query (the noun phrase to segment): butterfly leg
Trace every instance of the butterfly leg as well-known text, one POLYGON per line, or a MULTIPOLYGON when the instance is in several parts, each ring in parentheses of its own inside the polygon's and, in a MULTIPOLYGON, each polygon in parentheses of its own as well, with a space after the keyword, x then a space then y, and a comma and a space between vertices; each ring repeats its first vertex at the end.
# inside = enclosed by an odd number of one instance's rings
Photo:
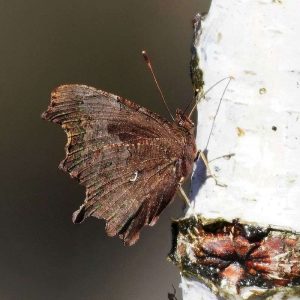
POLYGON ((196 158, 196 160, 200 158, 201 158, 207 169, 210 175, 215 181, 216 185, 223 187, 227 187, 227 185, 219 182, 217 178, 211 170, 206 156, 205 156, 204 152, 203 152, 200 150, 198 150, 196 158))
POLYGON ((223 155, 210 160, 210 162, 220 159, 224 159, 227 160, 231 159, 231 157, 235 156, 235 153, 228 153, 230 154, 223 155))
POLYGON ((182 187, 180 182, 178 185, 178 188, 179 194, 185 203, 188 207, 191 207, 191 204, 189 199, 182 187))
POLYGON ((187 206, 192 209, 193 213, 192 214, 195 218, 197 222, 198 220, 197 214, 194 211, 194 207, 192 206, 190 201, 188 197, 183 189, 181 185, 181 183, 179 183, 178 186, 178 190, 179 194, 187 206))

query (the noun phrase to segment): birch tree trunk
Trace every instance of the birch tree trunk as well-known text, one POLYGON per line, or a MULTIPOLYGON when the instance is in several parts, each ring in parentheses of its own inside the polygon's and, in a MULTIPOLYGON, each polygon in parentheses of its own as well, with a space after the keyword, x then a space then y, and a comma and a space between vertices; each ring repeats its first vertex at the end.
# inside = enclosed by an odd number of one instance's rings
POLYGON ((199 87, 203 73, 204 91, 224 77, 233 76, 216 116, 218 105, 226 84, 225 80, 212 89, 198 105, 197 145, 200 150, 207 150, 207 157, 211 170, 226 187, 218 186, 212 178, 203 178, 203 163, 198 161, 192 180, 192 198, 194 205, 187 212, 188 220, 192 220, 194 213, 201 214, 202 225, 223 222, 221 226, 223 238, 218 241, 216 237, 209 241, 207 237, 213 235, 201 225, 184 221, 177 226, 177 244, 174 256, 185 275, 182 280, 183 300, 218 299, 250 299, 259 294, 264 299, 300 299, 299 288, 300 269, 299 264, 300 201, 300 12, 300 0, 213 0, 208 15, 200 21, 199 15, 195 20, 194 53, 192 63, 195 88, 199 87), (209 264, 213 272, 208 275, 219 276, 217 280, 210 280, 207 275, 209 264), (199 231, 207 236, 199 237, 199 231), (210 260, 203 257, 210 254, 210 260), (199 261, 206 266, 199 267, 199 261), (214 124, 210 138, 210 128, 214 124))

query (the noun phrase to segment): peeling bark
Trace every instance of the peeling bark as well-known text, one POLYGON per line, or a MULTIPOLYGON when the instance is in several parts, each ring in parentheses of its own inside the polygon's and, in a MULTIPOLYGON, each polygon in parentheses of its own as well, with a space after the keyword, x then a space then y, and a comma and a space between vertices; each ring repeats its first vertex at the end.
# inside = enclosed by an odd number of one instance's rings
POLYGON ((243 224, 236 220, 231 223, 221 219, 213 221, 193 216, 173 223, 173 235, 176 237, 170 257, 179 267, 183 275, 192 278, 196 278, 207 285, 216 295, 229 299, 250 299, 258 295, 268 297, 272 293, 279 291, 287 293, 300 291, 300 236, 292 232, 278 230, 270 228, 264 228, 247 224, 243 224))

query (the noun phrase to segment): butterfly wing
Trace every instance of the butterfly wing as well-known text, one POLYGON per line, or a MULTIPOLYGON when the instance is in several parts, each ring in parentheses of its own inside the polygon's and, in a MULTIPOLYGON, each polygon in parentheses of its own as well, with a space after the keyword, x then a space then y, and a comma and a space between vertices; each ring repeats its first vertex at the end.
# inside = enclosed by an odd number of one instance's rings
POLYGON ((80 183, 86 187, 86 199, 79 209, 73 215, 73 222, 79 223, 89 216, 92 216, 106 220, 106 230, 109 236, 119 235, 127 245, 131 245, 138 239, 140 231, 144 225, 151 225, 155 223, 159 215, 172 199, 182 175, 180 171, 180 157, 185 140, 184 133, 175 125, 167 121, 150 111, 130 101, 94 88, 82 85, 62 85, 52 92, 50 104, 47 111, 41 116, 45 119, 60 124, 67 134, 66 157, 60 164, 60 168, 69 173, 73 178, 77 178, 80 183))

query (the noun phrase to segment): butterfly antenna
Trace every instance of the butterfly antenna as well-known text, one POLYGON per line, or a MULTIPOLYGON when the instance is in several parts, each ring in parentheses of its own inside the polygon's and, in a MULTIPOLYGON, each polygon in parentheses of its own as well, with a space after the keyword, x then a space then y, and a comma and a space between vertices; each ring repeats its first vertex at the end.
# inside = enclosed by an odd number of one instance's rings
MULTIPOLYGON (((199 96, 199 97, 192 108, 188 116, 190 119, 199 102, 216 86, 222 82, 226 80, 228 80, 228 82, 224 91, 223 96, 231 80, 235 78, 232 76, 228 76, 230 77, 226 77, 218 81, 214 84, 206 91, 203 93, 202 91, 199 96)), ((190 106, 188 104, 188 107, 186 109, 190 106)))
POLYGON ((160 94, 161 98, 162 99, 165 106, 173 121, 175 120, 168 106, 162 91, 158 83, 157 79, 153 70, 152 65, 150 59, 145 50, 143 50, 142 53, 144 59, 152 75, 157 88, 160 94))
MULTIPOLYGON (((216 112, 214 116, 212 124, 208 138, 207 143, 205 147, 205 149, 207 149, 209 144, 210 139, 212 134, 215 123, 216 118, 220 109, 220 108, 223 98, 230 83, 233 78, 231 75, 230 77, 226 77, 229 79, 224 90, 223 91, 222 95, 219 102, 216 112)), ((220 80, 219 82, 221 82, 220 80)))

